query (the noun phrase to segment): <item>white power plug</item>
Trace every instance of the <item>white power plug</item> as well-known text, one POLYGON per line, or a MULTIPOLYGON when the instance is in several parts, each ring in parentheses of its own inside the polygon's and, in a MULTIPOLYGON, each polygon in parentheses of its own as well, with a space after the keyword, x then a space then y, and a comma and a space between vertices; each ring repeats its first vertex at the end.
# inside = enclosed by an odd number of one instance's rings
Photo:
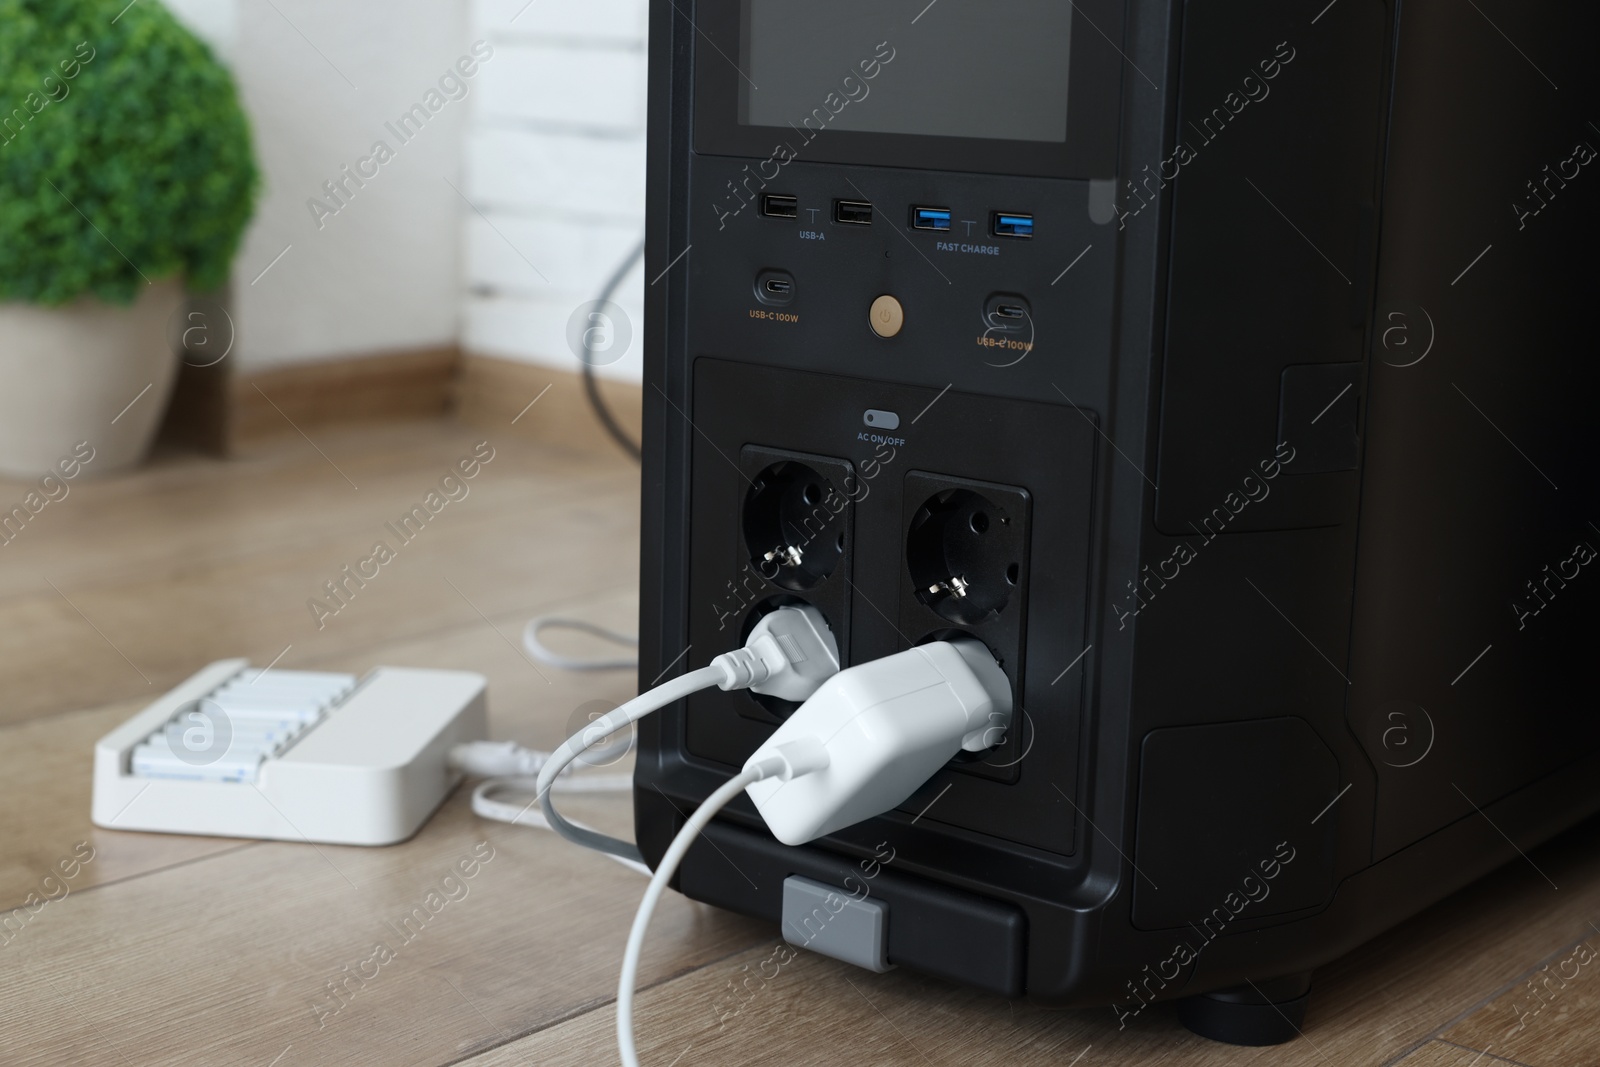
MULTIPOLYGON (((795 689, 815 690, 804 703, 747 762, 742 771, 710 795, 679 831, 659 863, 631 928, 618 987, 617 1010, 618 1045, 624 1067, 638 1067, 633 1031, 633 1001, 641 946, 654 908, 697 835, 741 791, 748 793, 775 836, 788 845, 799 845, 884 812, 900 804, 960 750, 981 751, 999 742, 1010 722, 1013 703, 1008 679, 982 642, 964 637, 929 644, 834 674, 836 659, 814 671, 801 663, 826 660, 833 641, 813 609, 782 609, 772 616, 777 632, 758 627, 744 649, 717 658, 709 672, 720 667, 734 684, 757 688, 790 673, 806 675, 795 689), (790 649, 798 638, 814 647, 798 659, 790 649), (770 668, 772 679, 757 677, 770 668)), ((542 773, 540 788, 544 791, 559 769, 553 760, 542 773)))
POLYGON ((713 660, 713 665, 721 669, 726 677, 717 684, 724 690, 751 689, 755 692, 795 702, 807 700, 829 678, 839 671, 837 643, 820 611, 810 605, 786 606, 765 615, 758 621, 742 647, 720 655, 713 660))
POLYGON ((982 751, 999 742, 1012 719, 1011 683, 985 646, 975 639, 963 637, 924 645, 841 672, 828 679, 745 764, 746 770, 759 766, 790 744, 810 737, 823 746, 829 758, 824 769, 786 779, 771 777, 750 784, 746 790, 773 834, 785 844, 799 845, 888 811, 904 801, 959 751, 982 751))
MULTIPOLYGON (((713 686, 729 691, 745 689, 790 700, 805 700, 839 670, 837 642, 817 608, 807 605, 796 607, 784 606, 764 616, 753 629, 744 646, 716 656, 709 665, 662 684, 601 717, 567 741, 540 764, 535 789, 548 826, 575 843, 639 864, 643 857, 635 844, 577 826, 562 817, 554 806, 551 788, 557 777, 582 753, 604 738, 672 702, 713 686)), ((465 769, 471 769, 475 750, 464 749, 455 754, 465 769)), ((771 756, 774 746, 768 745, 762 752, 771 756)))

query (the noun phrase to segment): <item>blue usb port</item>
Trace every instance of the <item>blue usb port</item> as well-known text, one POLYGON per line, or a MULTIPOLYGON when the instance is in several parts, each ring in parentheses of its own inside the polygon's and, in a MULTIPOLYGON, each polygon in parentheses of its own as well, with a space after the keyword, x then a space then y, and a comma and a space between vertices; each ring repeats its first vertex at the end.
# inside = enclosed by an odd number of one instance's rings
POLYGON ((952 214, 949 208, 917 206, 912 208, 912 219, 911 224, 913 229, 940 232, 947 232, 951 229, 952 214))
POLYGON ((1031 238, 1034 234, 1034 219, 1033 215, 1002 212, 996 212, 993 216, 993 234, 998 237, 1031 238))

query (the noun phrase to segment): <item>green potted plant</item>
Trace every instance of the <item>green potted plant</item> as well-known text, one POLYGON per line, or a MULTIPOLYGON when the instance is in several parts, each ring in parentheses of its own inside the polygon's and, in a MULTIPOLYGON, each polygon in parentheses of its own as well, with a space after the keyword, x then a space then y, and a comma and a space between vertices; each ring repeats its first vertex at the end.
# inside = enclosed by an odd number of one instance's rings
POLYGON ((258 180, 247 123, 230 76, 209 49, 154 0, 0 0, 0 470, 36 478, 85 441, 95 450, 90 472, 101 473, 139 462, 156 432, 178 369, 179 351, 170 340, 186 287, 206 291, 223 285, 252 211, 258 180))

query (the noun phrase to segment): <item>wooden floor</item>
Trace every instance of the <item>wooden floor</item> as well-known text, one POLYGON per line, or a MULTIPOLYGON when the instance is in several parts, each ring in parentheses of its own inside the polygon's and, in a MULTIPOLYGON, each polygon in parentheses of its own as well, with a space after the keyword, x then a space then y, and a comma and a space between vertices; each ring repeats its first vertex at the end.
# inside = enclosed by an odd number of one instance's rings
MULTIPOLYGON (((412 842, 380 850, 108 832, 89 825, 90 748, 97 737, 206 662, 239 654, 288 667, 361 671, 378 664, 463 667, 489 676, 493 734, 551 748, 588 703, 631 696, 628 672, 580 676, 532 666, 514 647, 527 616, 559 610, 631 630, 637 597, 637 472, 620 459, 567 455, 440 421, 284 438, 230 463, 175 454, 124 480, 75 483, 0 553, 0 907, 11 910, 0 944, 0 1061, 5 1064, 472 1065, 615 1063, 612 999, 622 947, 644 879, 542 832, 475 820, 459 791, 412 842), (320 630, 306 603, 485 437, 497 451, 470 489, 320 630), (370 979, 348 978, 395 922, 473 850, 492 856, 467 887, 370 979)), ((1600 1064, 1600 968, 1585 940, 1600 938, 1600 825, 1589 823, 1321 972, 1303 1038, 1275 1049, 1223 1049, 1187 1035, 1167 1008, 1148 1011, 1120 1033, 1110 1010, 1048 1011, 900 972, 877 976, 805 954, 783 967, 763 966, 777 943, 774 929, 671 896, 656 916, 641 969, 640 1045, 645 1064, 1192 1065, 1250 1064, 1564 1067, 1600 1064)), ((577 814, 616 832, 628 832, 629 804, 621 797, 591 799, 577 814)), ((26 485, 0 481, 0 504, 22 498, 26 485)))

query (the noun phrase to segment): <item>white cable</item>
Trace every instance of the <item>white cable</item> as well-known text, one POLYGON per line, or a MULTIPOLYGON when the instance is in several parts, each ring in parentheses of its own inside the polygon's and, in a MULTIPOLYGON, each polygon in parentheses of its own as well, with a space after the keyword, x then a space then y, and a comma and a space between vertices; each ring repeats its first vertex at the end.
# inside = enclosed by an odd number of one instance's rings
POLYGON ((549 666, 572 671, 594 671, 638 668, 638 657, 607 659, 579 659, 566 656, 551 649, 541 641, 540 635, 546 628, 553 628, 578 631, 624 647, 637 648, 638 640, 636 636, 613 631, 582 619, 554 616, 537 616, 525 625, 522 637, 524 648, 531 657, 549 666))
MULTIPOLYGON (((552 829, 532 800, 520 804, 496 799, 491 795, 502 788, 532 795, 537 787, 535 779, 523 777, 489 778, 478 784, 471 795, 471 806, 474 813, 481 817, 517 825, 547 830, 552 829)), ((598 775, 564 777, 558 781, 556 791, 563 794, 578 793, 623 792, 632 790, 631 775, 616 774, 598 775)), ((647 877, 651 875, 650 869, 642 863, 608 854, 609 858, 647 877)))
MULTIPOLYGON (((633 1001, 643 940, 654 910, 695 839, 718 812, 745 790, 774 834, 783 843, 796 846, 897 807, 960 750, 980 751, 999 742, 1011 720, 1012 698, 1009 680, 983 644, 963 637, 917 647, 831 675, 746 763, 744 769, 710 795, 673 839, 648 885, 629 934, 617 989, 617 1042, 624 1067, 639 1067, 633 1032, 633 1001)), ((540 775, 543 788, 553 762, 540 775)))
MULTIPOLYGON (((551 753, 522 747, 514 742, 475 741, 457 745, 449 753, 449 765, 456 771, 485 778, 472 791, 471 805, 473 812, 483 818, 547 830, 553 829, 536 806, 537 774, 550 759, 551 753), (494 799, 493 794, 502 790, 524 793, 530 797, 525 803, 512 803, 494 799)), ((563 794, 630 792, 632 788, 632 773, 596 773, 574 774, 570 764, 555 781, 554 791, 563 794)), ((624 756, 632 747, 632 738, 624 738, 591 750, 587 754, 592 764, 601 765, 624 756)), ((648 877, 651 871, 645 864, 618 856, 610 857, 648 877)))
POLYGON ((549 752, 524 748, 514 742, 473 741, 459 744, 451 749, 448 759, 451 768, 467 775, 490 778, 522 776, 536 776, 549 758, 549 752))
POLYGON ((826 748, 816 738, 802 738, 781 747, 760 760, 754 760, 740 773, 715 791, 688 820, 670 845, 644 894, 631 929, 624 955, 617 996, 617 1030, 619 1050, 624 1067, 639 1067, 633 1033, 633 1001, 643 940, 655 907, 692 843, 714 816, 748 786, 768 778, 778 778, 785 781, 827 768, 829 758, 826 748))
POLYGON ((608 714, 600 717, 559 746, 538 772, 536 794, 544 816, 551 829, 577 844, 639 863, 644 860, 635 844, 574 825, 560 815, 554 808, 550 793, 551 784, 574 760, 600 740, 629 725, 648 714, 691 694, 717 685, 725 679, 724 671, 716 666, 708 666, 675 678, 625 703, 608 714))
POLYGON ((839 670, 837 644, 819 611, 810 605, 799 607, 782 607, 760 618, 743 647, 718 655, 710 665, 673 679, 601 716, 558 747, 538 771, 538 798, 544 815, 553 830, 577 844, 637 862, 644 860, 636 844, 572 825, 556 811, 548 788, 582 752, 650 713, 698 691, 716 686, 726 691, 748 688, 785 699, 803 702, 839 670))
MULTIPOLYGON (((513 807, 510 803, 493 800, 488 795, 502 789, 526 794, 531 800, 520 810, 529 809, 529 815, 524 818, 504 818, 501 810, 491 815, 487 810, 479 813, 500 821, 526 823, 533 826, 543 822, 542 813, 534 813, 532 800, 537 790, 536 779, 529 777, 504 777, 483 780, 474 790, 473 797, 475 803, 481 799, 486 808, 492 806, 497 809, 513 807)), ((561 795, 572 795, 629 792, 632 787, 632 774, 592 774, 561 777, 556 783, 555 792, 561 795)))
POLYGON ((728 781, 705 801, 676 836, 655 872, 640 904, 626 946, 617 993, 617 1034, 619 1049, 624 1067, 639 1067, 633 1034, 633 1002, 639 958, 645 933, 657 903, 691 844, 711 818, 751 784, 762 779, 759 771, 747 770, 728 781))
MULTIPOLYGON (((526 748, 513 742, 472 741, 458 744, 450 750, 448 761, 452 769, 471 776, 490 778, 517 777, 535 778, 552 756, 549 752, 526 748)), ((622 738, 614 742, 589 750, 587 763, 591 766, 603 766, 627 754, 632 748, 632 738, 622 738)))

